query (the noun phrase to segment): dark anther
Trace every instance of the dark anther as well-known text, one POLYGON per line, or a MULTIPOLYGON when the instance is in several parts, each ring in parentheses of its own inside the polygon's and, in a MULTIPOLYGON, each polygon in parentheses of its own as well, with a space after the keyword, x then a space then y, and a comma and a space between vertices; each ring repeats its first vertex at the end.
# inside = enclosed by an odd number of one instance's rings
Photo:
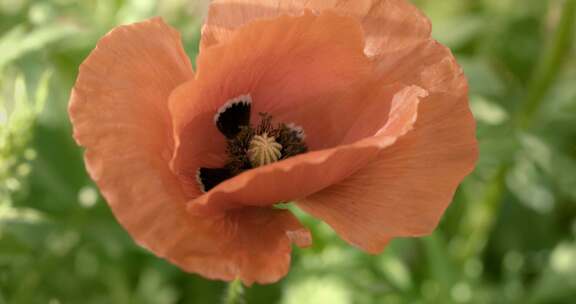
POLYGON ((307 152, 308 149, 303 140, 303 134, 301 129, 292 127, 282 123, 277 125, 273 124, 271 115, 264 113, 260 113, 261 120, 257 127, 247 126, 242 126, 240 131, 236 137, 228 141, 227 150, 229 161, 226 167, 235 175, 252 168, 247 152, 250 146, 252 139, 257 135, 266 134, 275 138, 282 147, 280 160, 307 152))
MULTIPOLYGON (((281 148, 280 153, 276 150, 274 158, 263 157, 269 161, 279 161, 305 152, 309 150, 303 140, 304 136, 302 128, 282 123, 275 125, 272 121, 272 117, 266 113, 260 113, 260 123, 254 127, 250 123, 251 99, 248 94, 231 100, 219 110, 215 117, 216 127, 227 137, 227 147, 228 161, 223 168, 199 168, 197 178, 203 191, 207 192, 225 180, 262 164, 254 163, 254 149, 251 150, 251 144, 263 144, 267 139, 272 147, 281 148), (253 159, 250 159, 250 152, 253 159)), ((266 151, 266 147, 259 147, 266 151)))

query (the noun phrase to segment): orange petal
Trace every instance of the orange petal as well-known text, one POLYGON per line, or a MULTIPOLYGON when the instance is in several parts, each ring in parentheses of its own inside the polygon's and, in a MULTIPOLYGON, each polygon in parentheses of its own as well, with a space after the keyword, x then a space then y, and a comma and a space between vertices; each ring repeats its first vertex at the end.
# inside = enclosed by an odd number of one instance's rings
POLYGON ((123 225, 137 243, 186 270, 216 279, 232 280, 238 277, 248 284, 254 282, 269 283, 277 280, 287 273, 290 257, 290 242, 305 246, 311 241, 308 233, 290 213, 255 209, 245 210, 241 217, 233 213, 211 218, 192 217, 185 210, 187 197, 183 191, 179 181, 169 168, 169 162, 172 155, 172 124, 168 109, 168 96, 174 88, 193 77, 192 67, 181 46, 179 34, 158 18, 144 22, 117 28, 103 38, 81 67, 78 79, 73 90, 69 108, 76 141, 86 148, 85 160, 88 171, 97 184, 119 222, 123 225), (257 229, 263 226, 267 228, 258 234, 257 229), (265 239, 266 243, 259 243, 256 239, 265 239))
POLYGON ((175 89, 170 97, 170 111, 172 115, 174 127, 175 149, 171 163, 172 170, 176 173, 183 184, 186 192, 190 197, 194 197, 202 195, 196 178, 197 171, 200 167, 215 168, 219 168, 224 166, 227 160, 226 149, 226 139, 215 126, 214 117, 216 110, 212 112, 207 112, 202 109, 204 100, 201 98, 195 99, 191 97, 196 94, 200 94, 202 89, 197 86, 198 81, 192 79, 175 89), (201 114, 193 116, 197 113, 201 114))
POLYGON ((202 34, 201 48, 205 48, 228 41, 235 31, 242 26, 254 20, 265 18, 273 18, 284 14, 293 15, 300 15, 304 10, 309 9, 319 13, 325 10, 333 10, 339 14, 355 17, 362 25, 366 38, 365 52, 370 56, 395 52, 412 47, 430 37, 431 29, 429 20, 414 6, 405 0, 214 0, 210 5, 207 19, 202 34))
POLYGON ((371 253, 380 253, 391 237, 404 236, 420 236, 428 234, 436 227, 444 211, 450 202, 457 187, 464 177, 472 171, 475 165, 478 153, 475 135, 475 123, 469 109, 465 95, 456 96, 443 93, 435 93, 424 100, 418 111, 418 118, 414 129, 392 146, 382 151, 377 159, 340 183, 333 185, 298 202, 298 206, 310 214, 327 222, 343 239, 371 253))
POLYGON ((382 81, 388 83, 400 82, 425 88, 431 95, 422 104, 418 111, 418 120, 414 129, 396 144, 382 152, 378 160, 365 167, 341 183, 330 187, 303 200, 299 204, 305 211, 326 221, 347 241, 369 252, 379 253, 393 236, 418 236, 430 233, 436 226, 460 182, 474 168, 478 153, 475 135, 475 123, 469 108, 467 94, 467 83, 462 71, 449 49, 430 39, 409 50, 375 58, 382 81))
MULTIPOLYGON (((222 183, 207 193, 188 203, 189 211, 194 214, 213 215, 221 213, 227 210, 250 206, 270 206, 276 203, 289 201, 305 197, 342 180, 375 159, 381 150, 394 144, 397 139, 407 133, 411 128, 416 119, 416 109, 420 98, 426 96, 426 92, 417 87, 407 87, 396 94, 392 103, 391 119, 380 130, 376 130, 377 136, 370 136, 350 144, 340 146, 330 149, 315 151, 300 155, 266 166, 252 169, 222 183)), ((380 95, 376 95, 374 99, 380 101, 380 95)))
POLYGON ((282 17, 254 22, 237 31, 234 37, 226 43, 201 52, 197 60, 198 71, 195 79, 179 87, 170 98, 170 108, 173 115, 177 148, 173 163, 174 171, 194 182, 196 170, 200 167, 219 167, 225 163, 226 143, 212 119, 220 107, 229 100, 239 96, 249 94, 253 100, 252 107, 253 124, 259 120, 257 113, 267 112, 280 122, 302 124, 307 134, 307 143, 313 149, 335 145, 335 140, 327 137, 339 135, 341 140, 347 126, 339 121, 353 117, 343 110, 351 108, 349 104, 344 108, 337 105, 344 100, 363 92, 358 90, 359 84, 366 85, 367 78, 374 77, 374 65, 362 53, 363 41, 361 27, 352 18, 326 13, 319 16, 308 14, 298 17, 282 17), (283 121, 280 119, 303 118, 299 115, 290 115, 290 109, 308 108, 314 107, 315 111, 308 111, 308 118, 303 121, 283 121), (331 110, 332 104, 340 110, 331 110), (319 126, 329 126, 323 129, 319 126))
POLYGON ((206 220, 206 217, 194 218, 196 228, 187 232, 193 235, 183 235, 179 241, 178 247, 174 247, 169 253, 169 258, 185 270, 199 273, 208 278, 225 280, 229 281, 238 278, 246 285, 250 285, 255 282, 262 284, 273 283, 286 275, 289 270, 291 255, 291 242, 301 247, 308 247, 311 243, 311 235, 289 211, 266 208, 244 208, 224 213, 206 220))
MULTIPOLYGON (((378 72, 382 76, 381 81, 388 83, 392 83, 399 82, 407 84, 421 86, 431 93, 438 92, 461 96, 467 94, 467 84, 461 68, 456 61, 450 50, 436 41, 429 39, 415 47, 401 57, 389 56, 378 57, 376 61, 378 72)), ((463 101, 467 105, 467 100, 463 101)))

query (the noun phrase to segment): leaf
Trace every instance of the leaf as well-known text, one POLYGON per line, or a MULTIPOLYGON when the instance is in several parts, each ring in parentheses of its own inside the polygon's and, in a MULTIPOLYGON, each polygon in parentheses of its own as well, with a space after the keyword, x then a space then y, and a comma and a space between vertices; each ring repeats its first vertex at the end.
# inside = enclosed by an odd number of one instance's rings
POLYGON ((48 98, 50 81, 53 74, 52 70, 46 70, 42 75, 36 90, 34 105, 35 111, 37 115, 41 113, 45 106, 46 102, 48 98))
POLYGON ((445 292, 450 286, 455 285, 458 275, 457 270, 449 257, 450 256, 445 239, 438 231, 429 236, 421 239, 423 245, 429 272, 431 279, 438 283, 443 287, 445 292))
POLYGON ((572 198, 571 199, 576 201, 576 161, 566 156, 559 153, 556 153, 553 158, 551 164, 550 177, 554 180, 560 191, 566 195, 572 198))
POLYGON ((527 155, 542 169, 547 176, 558 188, 562 193, 576 200, 576 161, 564 154, 559 149, 555 149, 549 146, 545 141, 538 137, 533 135, 526 134, 521 137, 521 142, 527 155))
POLYGON ((509 119, 509 115, 507 111, 502 107, 498 104, 482 96, 478 95, 473 95, 471 98, 471 106, 474 116, 477 120, 490 125, 499 125, 505 122, 509 119))
POLYGON ((437 40, 451 48, 457 48, 462 46, 470 41, 482 31, 486 22, 482 16, 478 15, 463 15, 458 17, 442 20, 435 25, 433 35, 437 40))
POLYGON ((315 277, 302 278, 304 279, 292 283, 288 285, 281 304, 312 304, 319 303, 342 304, 349 304, 353 303, 350 287, 337 277, 333 276, 313 276, 315 277))
POLYGON ((122 7, 118 14, 119 16, 119 20, 123 23, 130 23, 139 21, 148 17, 155 14, 155 11, 157 11, 158 1, 148 0, 139 0, 137 1, 128 1, 122 7))
POLYGON ((402 260, 395 255, 391 254, 385 254, 390 251, 386 251, 384 255, 379 259, 379 267, 385 276, 388 282, 394 286, 395 288, 403 291, 407 291, 413 288, 413 284, 411 275, 407 266, 402 260))
POLYGON ((458 61, 462 67, 469 81, 470 89, 471 94, 486 96, 502 95, 506 88, 505 88, 499 75, 491 64, 486 60, 479 58, 463 57, 459 56, 458 61))
POLYGON ((542 276, 534 285, 529 294, 529 299, 528 303, 569 303, 576 295, 576 243, 563 243, 556 246, 553 250, 542 276))
POLYGON ((74 27, 57 24, 39 28, 27 33, 24 29, 24 25, 20 25, 13 28, 6 34, 0 38, 0 66, 0 70, 7 64, 23 56, 28 53, 39 50, 49 44, 70 36, 78 31, 74 27))
POLYGON ((156 271, 153 269, 146 269, 141 273, 135 295, 136 299, 135 303, 164 304, 169 304, 176 303, 178 296, 178 292, 166 284, 165 279, 160 272, 156 271))
POLYGON ((534 162, 521 151, 516 158, 515 164, 510 171, 506 180, 508 187, 511 191, 523 204, 532 209, 541 213, 547 213, 551 211, 555 203, 555 199, 553 194, 534 162))

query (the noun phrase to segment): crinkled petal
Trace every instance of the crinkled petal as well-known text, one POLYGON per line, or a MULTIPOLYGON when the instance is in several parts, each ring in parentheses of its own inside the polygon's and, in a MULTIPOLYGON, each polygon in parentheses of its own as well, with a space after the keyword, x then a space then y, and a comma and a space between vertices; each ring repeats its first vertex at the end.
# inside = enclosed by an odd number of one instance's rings
POLYGON ((226 147, 226 138, 217 128, 214 119, 217 110, 210 112, 203 111, 197 107, 203 107, 202 98, 197 101, 191 97, 203 90, 197 86, 197 81, 192 79, 175 89, 170 97, 170 110, 172 114, 174 129, 175 152, 171 161, 171 167, 174 173, 176 173, 183 184, 186 192, 190 197, 198 197, 201 193, 197 177, 199 167, 212 168, 218 168, 223 167, 227 160, 226 147))
POLYGON ((265 112, 271 114, 276 122, 295 123, 304 128, 308 145, 312 150, 334 146, 344 135, 351 117, 350 111, 360 108, 350 102, 359 100, 350 96, 366 98, 367 92, 380 89, 369 83, 376 75, 373 63, 362 53, 363 41, 361 27, 351 18, 328 13, 317 16, 309 13, 299 17, 282 17, 254 22, 238 30, 228 42, 203 51, 198 58, 196 78, 178 88, 170 98, 170 107, 173 114, 176 140, 176 151, 173 162, 174 171, 194 183, 195 173, 199 167, 222 167, 226 161, 226 138, 219 132, 213 119, 218 110, 228 101, 239 96, 250 95, 252 102, 252 123, 257 124, 260 118, 257 113, 265 112), (296 109, 308 109, 306 117, 298 114, 296 109))
POLYGON ((400 82, 421 87, 431 93, 418 110, 418 120, 413 130, 396 144, 382 152, 376 161, 371 163, 347 179, 300 201, 299 206, 309 213, 326 221, 347 241, 369 252, 375 253, 380 252, 391 238, 399 236, 420 236, 430 233, 436 226, 444 211, 451 201, 456 188, 463 178, 473 170, 477 159, 478 149, 475 134, 475 121, 469 110, 467 82, 451 51, 431 38, 411 48, 375 58, 382 81, 386 83, 400 82))
MULTIPOLYGON (((182 239, 178 247, 172 254, 174 259, 180 262, 180 266, 187 271, 199 273, 208 278, 225 280, 229 281, 239 278, 246 285, 250 285, 255 282, 262 284, 273 283, 285 276, 289 270, 291 255, 291 243, 304 247, 310 246, 312 241, 310 233, 289 211, 269 208, 243 208, 222 213, 203 222, 207 226, 189 232, 195 234, 182 239)), ((201 221, 198 216, 194 221, 201 221)))
POLYGON ((119 222, 124 226, 137 243, 186 270, 216 279, 231 280, 239 277, 247 284, 254 282, 269 283, 277 280, 288 272, 291 242, 304 246, 310 242, 309 234, 290 213, 256 209, 245 210, 243 217, 232 213, 212 217, 194 217, 185 211, 187 196, 183 191, 180 182, 169 167, 173 147, 171 118, 168 109, 168 97, 173 89, 193 77, 192 67, 181 46, 179 34, 158 18, 144 22, 117 28, 103 38, 81 67, 78 79, 73 90, 69 108, 76 141, 86 148, 85 160, 88 171, 97 184, 119 222), (267 227, 264 231, 257 233, 259 227, 267 227), (266 243, 255 240, 264 239, 266 243))
POLYGON ((343 181, 299 201, 298 206, 310 214, 327 222, 343 239, 371 253, 380 253, 392 237, 402 237, 421 236, 431 233, 438 223, 444 211, 451 201, 457 187, 464 177, 472 171, 475 165, 478 153, 475 135, 475 123, 469 109, 465 95, 456 96, 443 93, 435 93, 424 100, 418 110, 418 118, 414 129, 396 143, 381 152, 377 159, 343 181))
POLYGON ((410 131, 416 119, 416 111, 420 99, 428 94, 418 86, 404 88, 393 97, 390 118, 386 124, 370 136, 352 143, 333 148, 306 153, 269 165, 247 171, 222 183, 207 193, 189 202, 188 206, 191 213, 198 215, 212 215, 247 206, 270 206, 276 203, 290 201, 306 197, 329 186, 339 182, 352 174, 376 158, 381 150, 394 145, 396 141, 410 131))
POLYGON ((361 23, 365 33, 366 39, 365 51, 367 55, 372 56, 394 52, 409 48, 430 37, 431 27, 429 20, 414 6, 405 0, 214 0, 210 5, 207 19, 202 34, 201 48, 205 48, 228 41, 238 28, 255 20, 265 18, 273 18, 284 14, 293 15, 300 15, 306 8, 318 13, 326 10, 333 10, 337 13, 354 17, 361 23))
MULTIPOLYGON (((417 85, 424 88, 431 93, 445 93, 458 97, 467 95, 467 83, 462 71, 456 60, 450 50, 436 41, 429 39, 412 48, 409 52, 400 57, 390 56, 384 56, 377 58, 377 73, 382 76, 381 81, 388 83, 392 83, 399 82, 411 85, 417 85)), ((468 106, 467 98, 461 102, 468 106)))

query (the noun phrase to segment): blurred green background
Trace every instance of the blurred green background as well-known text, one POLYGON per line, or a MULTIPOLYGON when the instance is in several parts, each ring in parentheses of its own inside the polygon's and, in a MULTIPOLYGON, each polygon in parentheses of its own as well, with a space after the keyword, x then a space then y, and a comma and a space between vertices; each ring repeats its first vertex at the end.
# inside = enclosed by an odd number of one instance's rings
MULTIPOLYGON (((380 256, 370 256, 342 242, 326 225, 300 214, 313 232, 316 241, 311 249, 295 251, 291 273, 278 284, 248 288, 244 293, 245 303, 319 304, 376 303, 576 303, 576 284, 576 58, 574 49, 576 0, 423 0, 415 2, 433 19, 435 37, 454 51, 470 80, 472 109, 478 121, 481 157, 477 170, 462 184, 439 229, 429 238, 395 240, 380 256)), ((73 143, 66 109, 70 91, 79 66, 100 37, 116 25, 160 15, 182 32, 186 48, 192 59, 196 54, 204 2, 197 0, 51 0, 0 0, 0 303, 156 303, 221 303, 227 285, 183 272, 137 247, 115 220, 83 168, 80 149, 73 143)))

